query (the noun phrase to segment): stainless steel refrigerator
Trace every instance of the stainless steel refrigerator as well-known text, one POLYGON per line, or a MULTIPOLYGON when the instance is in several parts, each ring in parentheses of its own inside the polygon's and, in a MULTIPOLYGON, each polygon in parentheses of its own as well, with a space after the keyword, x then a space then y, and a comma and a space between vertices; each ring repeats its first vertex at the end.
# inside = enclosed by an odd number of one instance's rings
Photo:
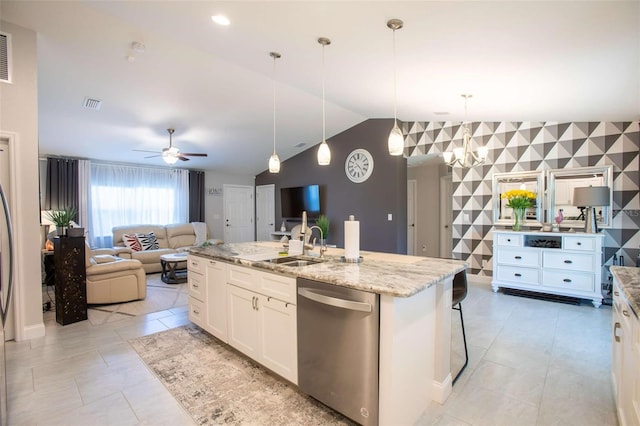
POLYGON ((1 185, 0 186, 0 201, 2 205, 2 210, 0 213, 0 426, 7 426, 7 393, 6 380, 5 339, 4 329, 10 307, 11 296, 13 283, 13 240, 11 220, 8 203, 1 185))

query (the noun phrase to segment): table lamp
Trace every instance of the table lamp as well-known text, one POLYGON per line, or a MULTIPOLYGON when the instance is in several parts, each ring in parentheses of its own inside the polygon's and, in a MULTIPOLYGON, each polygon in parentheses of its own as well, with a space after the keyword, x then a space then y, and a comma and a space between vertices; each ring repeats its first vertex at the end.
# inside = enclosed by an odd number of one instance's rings
POLYGON ((595 207, 606 206, 610 206, 610 188, 607 186, 590 186, 588 187, 580 187, 574 188, 573 201, 573 205, 585 208, 585 220, 584 233, 597 233, 598 231, 595 212, 595 207))

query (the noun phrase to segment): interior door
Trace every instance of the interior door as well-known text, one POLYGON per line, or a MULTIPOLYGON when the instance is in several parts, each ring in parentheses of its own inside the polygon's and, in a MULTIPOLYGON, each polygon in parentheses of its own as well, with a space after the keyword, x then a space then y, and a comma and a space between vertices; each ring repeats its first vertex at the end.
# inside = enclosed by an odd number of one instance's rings
POLYGON ((451 176, 445 176, 440 178, 440 257, 445 258, 452 258, 452 183, 451 176))
POLYGON ((416 255, 416 221, 417 219, 416 208, 417 180, 408 180, 407 185, 407 255, 416 255))
POLYGON ((250 186, 232 185, 223 185, 223 192, 224 216, 224 239, 225 243, 247 242, 254 241, 255 232, 254 223, 254 187, 250 186))
POLYGON ((271 240, 271 234, 275 229, 275 184, 270 184, 268 185, 264 185, 256 186, 256 225, 257 241, 266 241, 271 240))

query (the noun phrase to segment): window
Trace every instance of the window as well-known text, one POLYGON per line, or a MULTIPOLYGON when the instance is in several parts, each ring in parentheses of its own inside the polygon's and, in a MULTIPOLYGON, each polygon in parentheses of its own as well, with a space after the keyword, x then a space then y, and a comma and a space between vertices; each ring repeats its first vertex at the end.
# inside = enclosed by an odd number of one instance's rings
POLYGON ((89 218, 91 245, 99 247, 112 247, 112 230, 114 226, 141 224, 155 224, 159 225, 188 222, 188 170, 153 168, 91 163, 91 173, 89 218))

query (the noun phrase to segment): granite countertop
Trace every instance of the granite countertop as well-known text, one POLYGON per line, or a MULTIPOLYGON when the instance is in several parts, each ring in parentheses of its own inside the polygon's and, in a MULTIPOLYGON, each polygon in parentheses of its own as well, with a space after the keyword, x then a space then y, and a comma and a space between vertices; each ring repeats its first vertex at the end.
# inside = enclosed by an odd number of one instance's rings
MULTIPOLYGON (((341 260, 344 250, 339 248, 331 248, 325 253, 323 262, 305 266, 287 266, 266 262, 267 259, 277 258, 281 245, 277 242, 254 242, 246 243, 225 244, 206 247, 199 247, 190 249, 191 254, 275 272, 282 275, 312 279, 350 288, 399 297, 409 297, 468 267, 468 263, 460 260, 421 257, 375 252, 361 251, 362 263, 346 263, 341 260)), ((317 259, 318 251, 317 247, 313 253, 317 259)))
POLYGON ((610 269, 636 316, 636 318, 640 317, 640 268, 636 267, 611 266, 610 269))

